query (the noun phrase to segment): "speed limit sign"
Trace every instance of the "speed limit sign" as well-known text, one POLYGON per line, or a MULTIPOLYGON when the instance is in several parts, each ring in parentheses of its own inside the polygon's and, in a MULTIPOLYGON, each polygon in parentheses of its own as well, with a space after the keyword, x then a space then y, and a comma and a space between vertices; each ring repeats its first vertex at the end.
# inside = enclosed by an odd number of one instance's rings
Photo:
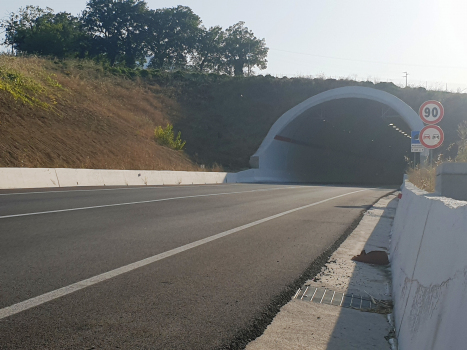
POLYGON ((431 100, 422 104, 419 111, 419 115, 422 120, 425 124, 433 125, 439 123, 442 119, 444 115, 444 108, 440 102, 431 100))

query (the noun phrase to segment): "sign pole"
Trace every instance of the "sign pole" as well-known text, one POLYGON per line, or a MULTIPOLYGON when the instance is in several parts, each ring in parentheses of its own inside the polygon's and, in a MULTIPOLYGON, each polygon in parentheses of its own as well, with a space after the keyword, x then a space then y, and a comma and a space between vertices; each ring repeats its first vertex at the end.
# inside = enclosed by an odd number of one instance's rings
POLYGON ((437 124, 444 118, 444 108, 440 102, 432 100, 423 103, 419 110, 419 115, 424 124, 428 124, 420 131, 412 131, 412 152, 424 152, 427 148, 429 152, 428 156, 422 160, 421 153, 420 156, 420 167, 433 167, 433 149, 440 147, 443 143, 444 139, 444 132, 437 124))

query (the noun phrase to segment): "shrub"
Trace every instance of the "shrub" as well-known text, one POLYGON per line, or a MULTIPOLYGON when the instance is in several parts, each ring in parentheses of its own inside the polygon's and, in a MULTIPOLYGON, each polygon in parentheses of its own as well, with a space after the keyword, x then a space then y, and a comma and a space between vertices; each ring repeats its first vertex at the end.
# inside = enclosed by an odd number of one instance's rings
POLYGON ((175 150, 182 150, 186 143, 186 141, 181 141, 181 132, 179 131, 176 138, 174 140, 173 124, 168 123, 165 129, 160 126, 156 128, 154 133, 155 139, 160 145, 166 146, 175 150))

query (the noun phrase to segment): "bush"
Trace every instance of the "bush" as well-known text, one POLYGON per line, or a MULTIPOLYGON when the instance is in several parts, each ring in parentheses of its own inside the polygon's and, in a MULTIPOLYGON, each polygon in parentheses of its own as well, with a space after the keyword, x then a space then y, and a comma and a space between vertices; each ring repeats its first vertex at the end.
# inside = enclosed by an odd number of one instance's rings
POLYGON ((168 123, 165 129, 160 126, 156 128, 154 133, 156 141, 161 145, 166 146, 175 150, 182 150, 186 143, 186 141, 181 141, 181 132, 179 131, 176 138, 174 140, 173 124, 168 123))

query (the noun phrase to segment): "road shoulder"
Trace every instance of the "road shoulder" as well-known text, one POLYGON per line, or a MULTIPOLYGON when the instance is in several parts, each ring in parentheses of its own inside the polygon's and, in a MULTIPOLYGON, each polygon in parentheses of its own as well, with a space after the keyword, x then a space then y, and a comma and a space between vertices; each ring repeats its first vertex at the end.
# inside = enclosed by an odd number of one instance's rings
POLYGON ((388 252, 392 225, 398 200, 394 193, 381 199, 366 212, 358 226, 333 254, 317 276, 306 282, 291 301, 282 308, 262 336, 247 345, 246 350, 301 349, 329 350, 346 349, 391 349, 393 327, 388 316, 391 311, 391 278, 389 265, 384 266, 352 261, 352 257, 360 254, 363 249, 368 253, 374 251, 388 252), (359 302, 357 306, 347 303, 347 307, 339 307, 354 299, 347 297, 354 295, 359 302), (363 299, 368 305, 363 307, 363 299))

